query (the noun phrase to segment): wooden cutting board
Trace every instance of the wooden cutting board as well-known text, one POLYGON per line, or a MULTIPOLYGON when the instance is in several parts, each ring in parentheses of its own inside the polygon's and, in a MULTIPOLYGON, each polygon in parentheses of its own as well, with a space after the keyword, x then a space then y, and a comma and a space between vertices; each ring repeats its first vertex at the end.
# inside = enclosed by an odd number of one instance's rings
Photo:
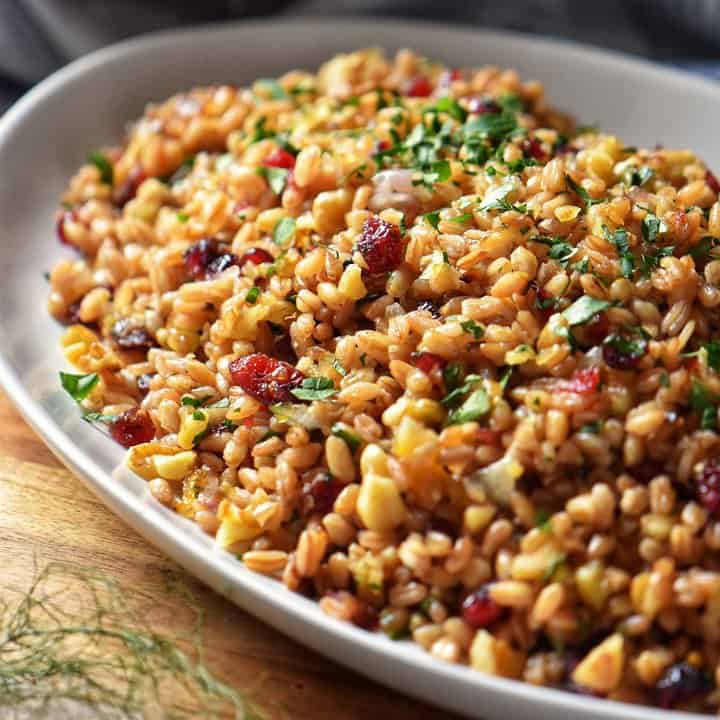
MULTIPOLYGON (((256 698, 261 709, 266 697, 268 717, 291 720, 367 720, 373 718, 400 720, 456 719, 451 715, 409 699, 342 668, 299 645, 251 617, 193 579, 110 512, 80 481, 60 464, 0 392, 0 427, 4 428, 0 450, 0 557, 2 562, 1 585, 27 588, 37 567, 55 561, 103 569, 122 584, 133 587, 149 587, 154 585, 161 570, 173 570, 188 586, 205 612, 204 639, 208 664, 215 674, 234 687, 247 688, 262 679, 256 698)), ((166 618, 172 633, 172 614, 166 618)))

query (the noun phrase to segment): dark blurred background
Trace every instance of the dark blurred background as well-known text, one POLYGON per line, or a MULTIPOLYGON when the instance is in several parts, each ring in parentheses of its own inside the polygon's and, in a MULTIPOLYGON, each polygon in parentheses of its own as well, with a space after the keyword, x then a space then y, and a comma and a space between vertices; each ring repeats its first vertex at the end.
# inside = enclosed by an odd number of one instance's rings
POLYGON ((720 0, 487 0, 307 0, 0 0, 0 113, 28 88, 54 70, 79 56, 99 47, 133 35, 154 30, 210 22, 276 15, 333 15, 368 14, 452 22, 467 26, 502 28, 558 37, 632 53, 690 69, 720 79, 720 0))

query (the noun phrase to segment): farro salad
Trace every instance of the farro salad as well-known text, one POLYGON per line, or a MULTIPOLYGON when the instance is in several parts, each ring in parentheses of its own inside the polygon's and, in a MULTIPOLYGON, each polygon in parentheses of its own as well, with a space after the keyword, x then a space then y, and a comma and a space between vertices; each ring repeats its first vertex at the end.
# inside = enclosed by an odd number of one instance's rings
POLYGON ((716 713, 720 702, 720 338, 720 182, 690 150, 630 148, 616 137, 582 127, 545 105, 542 86, 497 68, 449 69, 404 50, 392 59, 368 50, 334 57, 315 74, 297 71, 244 88, 225 86, 196 89, 153 106, 130 128, 122 145, 93 153, 70 182, 57 218, 58 239, 79 253, 50 272, 49 311, 68 327, 61 344, 78 373, 61 373, 62 386, 81 404, 84 416, 128 448, 127 463, 158 501, 193 521, 250 569, 276 577, 289 588, 316 599, 327 614, 397 639, 409 637, 440 660, 535 684, 631 702, 716 713))

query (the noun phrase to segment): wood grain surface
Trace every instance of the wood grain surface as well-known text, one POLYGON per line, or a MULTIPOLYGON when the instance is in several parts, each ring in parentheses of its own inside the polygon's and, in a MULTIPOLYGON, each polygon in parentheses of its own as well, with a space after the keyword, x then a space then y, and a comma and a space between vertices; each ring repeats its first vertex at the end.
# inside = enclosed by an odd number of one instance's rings
POLYGON ((117 518, 57 460, 0 393, 0 423, 4 431, 0 452, 0 550, 3 586, 28 587, 35 571, 34 561, 41 567, 53 560, 102 569, 122 583, 137 587, 153 587, 161 571, 172 570, 189 586, 205 612, 204 639, 209 667, 224 681, 238 688, 257 687, 256 702, 269 716, 291 720, 426 720, 435 719, 458 720, 455 716, 416 702, 344 669, 297 644, 247 614, 196 581, 117 518))

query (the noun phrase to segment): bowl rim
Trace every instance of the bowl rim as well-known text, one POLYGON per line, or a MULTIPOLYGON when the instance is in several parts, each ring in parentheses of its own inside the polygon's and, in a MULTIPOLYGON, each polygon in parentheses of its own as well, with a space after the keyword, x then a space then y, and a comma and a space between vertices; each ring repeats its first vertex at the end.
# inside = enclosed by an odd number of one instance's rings
MULTIPOLYGON (((325 615, 316 603, 292 592, 272 592, 263 581, 267 579, 246 570, 226 553, 206 553, 191 533, 183 533, 174 513, 160 506, 147 513, 137 497, 122 485, 89 454, 81 450, 41 404, 35 401, 4 353, 0 349, 0 385, 27 422, 57 456, 95 494, 134 529, 155 544, 184 567, 223 594, 231 596, 218 585, 219 578, 231 582, 236 589, 266 603, 295 622, 311 625, 320 635, 329 634, 371 656, 383 656, 441 678, 450 687, 461 684, 500 697, 509 695, 522 696, 525 705, 550 706, 585 717, 631 720, 700 720, 708 715, 673 711, 578 695, 569 692, 479 673, 466 666, 444 663, 421 651, 408 652, 410 644, 393 642, 376 633, 370 633, 325 615)), ((556 38, 547 38, 509 31, 468 28, 446 23, 367 16, 338 16, 307 19, 286 15, 273 18, 210 24, 144 34, 94 51, 59 69, 24 95, 0 119, 0 160, 16 129, 50 97, 63 91, 65 85, 117 65, 138 54, 159 50, 203 35, 209 43, 213 37, 264 30, 324 31, 394 26, 407 32, 432 30, 445 33, 518 42, 542 50, 554 52, 560 48, 569 61, 574 57, 590 58, 619 70, 630 68, 683 87, 717 99, 720 86, 687 71, 662 66, 645 59, 556 38)), ((363 675, 368 673, 350 660, 331 655, 334 660, 363 675)), ((409 691, 388 678, 384 682, 409 695, 409 691)), ((434 701, 421 693, 412 693, 428 702, 434 701)), ((314 649, 323 654, 321 642, 314 649)))

